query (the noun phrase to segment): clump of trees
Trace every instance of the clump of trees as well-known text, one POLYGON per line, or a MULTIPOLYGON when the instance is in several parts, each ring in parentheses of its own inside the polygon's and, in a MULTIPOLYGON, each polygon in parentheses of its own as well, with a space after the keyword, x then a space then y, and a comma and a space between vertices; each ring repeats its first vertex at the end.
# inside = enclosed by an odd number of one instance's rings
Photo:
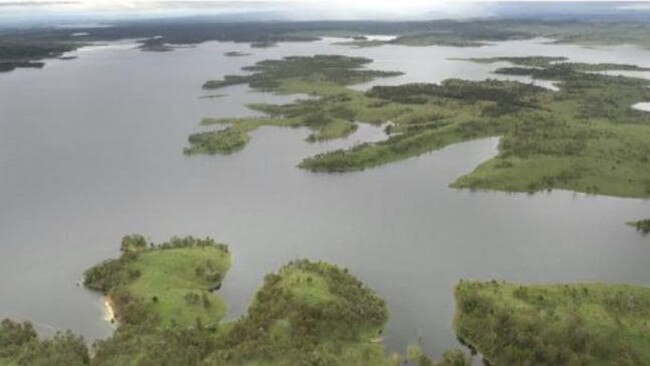
POLYGON ((88 349, 82 338, 69 332, 59 332, 50 339, 40 340, 32 324, 28 322, 19 323, 6 319, 0 322, 0 364, 39 366, 67 366, 90 365, 90 358, 88 349))
POLYGON ((242 363, 246 360, 265 359, 281 359, 290 364, 309 364, 311 360, 328 354, 320 348, 325 344, 338 348, 364 341, 364 334, 373 329, 378 333, 389 318, 385 302, 366 286, 344 269, 321 262, 313 262, 301 260, 289 263, 276 274, 267 275, 246 315, 234 323, 230 331, 222 338, 223 348, 217 352, 217 357, 234 363, 242 363), (309 301, 301 296, 300 287, 322 286, 323 282, 325 287, 318 289, 330 294, 331 298, 323 302, 309 301), (296 273, 304 274, 304 282, 289 285, 286 280, 296 273))

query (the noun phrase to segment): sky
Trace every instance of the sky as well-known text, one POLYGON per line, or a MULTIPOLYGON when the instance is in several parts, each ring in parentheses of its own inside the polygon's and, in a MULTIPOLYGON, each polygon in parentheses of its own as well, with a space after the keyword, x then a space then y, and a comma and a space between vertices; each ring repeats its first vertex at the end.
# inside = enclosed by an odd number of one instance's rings
MULTIPOLYGON (((489 0, 468 0, 464 1, 444 0, 0 0, 0 24, 27 19, 36 22, 50 19, 82 17, 130 18, 182 16, 201 15, 266 14, 269 18, 285 20, 306 20, 329 19, 347 20, 362 19, 395 20, 414 19, 467 18, 491 16, 495 15, 497 1, 489 0)), ((619 1, 616 7, 629 12, 650 10, 650 0, 643 2, 629 2, 619 1)), ((531 7, 531 5, 517 5, 523 7, 531 7)), ((560 4, 564 0, 554 0, 560 4)))

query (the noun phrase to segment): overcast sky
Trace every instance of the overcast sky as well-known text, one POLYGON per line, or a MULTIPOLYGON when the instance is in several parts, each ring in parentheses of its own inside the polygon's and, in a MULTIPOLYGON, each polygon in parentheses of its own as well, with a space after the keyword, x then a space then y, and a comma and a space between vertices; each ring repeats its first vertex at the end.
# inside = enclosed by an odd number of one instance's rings
MULTIPOLYGON (((0 27, 4 21, 20 18, 42 19, 62 14, 69 16, 94 14, 107 17, 124 16, 128 17, 184 15, 236 14, 257 13, 282 14, 281 19, 303 20, 326 19, 415 19, 456 18, 490 16, 496 2, 491 0, 469 0, 465 1, 443 0, 0 0, 0 27)), ((618 8, 630 11, 650 9, 650 0, 632 3, 621 1, 618 8)), ((566 0, 554 0, 558 2, 566 2, 566 0)), ((585 7, 594 7, 586 4, 585 7)))
MULTIPOLYGON (((54 9, 79 9, 102 10, 132 10, 166 8, 217 8, 226 6, 262 3, 266 4, 281 3, 296 3, 317 6, 326 4, 330 6, 350 7, 374 9, 398 10, 405 8, 431 8, 435 7, 452 8, 459 5, 464 6, 470 3, 477 5, 481 3, 491 3, 496 1, 490 0, 468 0, 464 1, 444 0, 325 0, 204 0, 0 0, 0 5, 4 8, 10 7, 14 8, 39 6, 54 9)), ((550 0, 558 2, 575 0, 550 0)), ((615 2, 626 2, 620 0, 615 2)))

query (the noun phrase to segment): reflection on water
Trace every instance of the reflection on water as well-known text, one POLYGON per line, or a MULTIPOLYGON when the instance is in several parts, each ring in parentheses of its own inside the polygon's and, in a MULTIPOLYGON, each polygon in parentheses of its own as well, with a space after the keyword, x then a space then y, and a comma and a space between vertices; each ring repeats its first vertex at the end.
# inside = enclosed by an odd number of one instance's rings
POLYGON ((432 356, 457 345, 451 326, 454 309, 451 289, 460 278, 497 279, 527 282, 596 281, 648 284, 649 241, 623 224, 627 221, 650 216, 648 201, 582 195, 564 191, 534 195, 450 190, 447 184, 496 153, 497 139, 478 140, 375 169, 346 174, 313 174, 294 167, 302 158, 328 150, 386 138, 380 127, 364 125, 348 139, 312 144, 305 142, 308 130, 264 127, 253 132, 251 143, 243 151, 227 156, 183 156, 187 134, 204 129, 197 124, 203 116, 241 116, 254 114, 243 105, 254 102, 285 103, 295 97, 253 92, 241 85, 219 90, 228 96, 206 99, 200 87, 205 80, 239 72, 239 68, 265 58, 332 53, 373 57, 375 68, 405 71, 405 75, 360 86, 443 80, 452 76, 476 80, 498 76, 489 73, 499 66, 448 60, 452 58, 540 55, 567 56, 574 61, 633 63, 648 66, 650 53, 633 48, 588 49, 572 46, 519 41, 474 48, 388 46, 360 49, 330 44, 334 39, 311 43, 287 43, 274 48, 249 50, 247 45, 215 42, 165 53, 142 53, 129 44, 76 51, 77 60, 51 60, 43 70, 20 70, 0 75, 0 300, 0 317, 27 319, 59 329, 71 329, 91 339, 108 336, 113 328, 104 320, 100 296, 75 285, 85 269, 99 261, 117 255, 121 235, 140 232, 156 240, 188 234, 218 238, 231 246, 234 264, 221 291, 230 305, 230 317, 241 315, 264 274, 295 258, 324 259, 347 267, 387 300, 392 314, 385 341, 394 351, 419 338, 432 356), (255 54, 238 59, 222 56, 227 51, 249 51, 255 54))

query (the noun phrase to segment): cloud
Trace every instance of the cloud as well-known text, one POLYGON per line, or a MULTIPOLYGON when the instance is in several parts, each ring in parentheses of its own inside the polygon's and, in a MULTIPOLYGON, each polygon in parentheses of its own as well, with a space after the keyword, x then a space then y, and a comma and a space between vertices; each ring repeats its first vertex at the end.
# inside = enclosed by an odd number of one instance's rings
POLYGON ((627 4, 619 6, 618 7, 619 10, 632 11, 650 11, 650 3, 635 3, 631 4, 627 4))
POLYGON ((32 7, 45 6, 66 5, 80 5, 80 1, 0 1, 0 7, 32 7))

